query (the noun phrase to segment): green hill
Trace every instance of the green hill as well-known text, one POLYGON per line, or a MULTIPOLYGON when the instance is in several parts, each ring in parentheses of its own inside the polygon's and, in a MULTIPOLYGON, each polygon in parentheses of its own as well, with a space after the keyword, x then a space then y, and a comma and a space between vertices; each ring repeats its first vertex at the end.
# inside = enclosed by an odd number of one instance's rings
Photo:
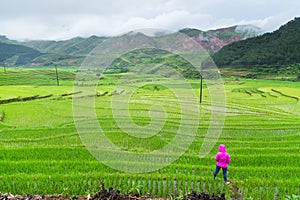
POLYGON ((295 18, 295 19, 282 26, 277 30, 271 33, 267 33, 257 37, 251 38, 241 41, 232 43, 224 47, 218 52, 213 55, 213 58, 218 67, 239 67, 243 68, 256 67, 275 67, 291 65, 296 65, 300 63, 300 18, 295 18))
POLYGON ((62 55, 72 55, 79 56, 86 55, 100 43, 106 38, 104 37, 92 36, 88 38, 78 37, 76 37, 68 40, 58 41, 36 40, 26 42, 22 43, 27 46, 38 50, 44 53, 48 53, 62 55))
POLYGON ((110 74, 118 73, 122 73, 130 71, 140 71, 139 67, 146 67, 145 71, 149 74, 159 74, 162 76, 168 77, 177 76, 164 67, 165 65, 174 69, 182 75, 187 78, 199 78, 200 74, 191 64, 178 55, 169 52, 161 49, 151 48, 143 48, 145 49, 140 49, 132 51, 123 55, 115 60, 111 65, 105 72, 110 74))
POLYGON ((51 65, 55 63, 62 65, 80 65, 84 58, 86 56, 98 45, 106 38, 104 37, 92 36, 87 38, 79 37, 74 38, 67 40, 58 41, 50 40, 43 40, 21 41, 11 40, 4 36, 0 36, 0 42, 2 46, 0 57, 0 61, 7 60, 6 62, 11 65, 27 65, 31 63, 38 65, 51 65))
POLYGON ((27 64, 33 59, 41 55, 42 54, 38 51, 32 48, 27 47, 22 45, 11 44, 0 42, 0 62, 4 62, 9 64, 18 65, 22 65, 27 64))
POLYGON ((88 38, 77 37, 68 40, 58 41, 36 40, 22 43, 27 46, 35 49, 44 53, 44 54, 34 59, 33 62, 38 64, 45 65, 50 65, 56 63, 62 65, 80 65, 85 57, 98 45, 106 38, 104 37, 92 36, 88 38))

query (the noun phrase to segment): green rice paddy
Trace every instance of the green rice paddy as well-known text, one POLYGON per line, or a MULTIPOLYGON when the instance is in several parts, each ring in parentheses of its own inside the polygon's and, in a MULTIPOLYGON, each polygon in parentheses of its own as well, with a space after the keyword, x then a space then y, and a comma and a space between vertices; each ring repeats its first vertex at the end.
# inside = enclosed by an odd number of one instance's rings
MULTIPOLYGON (((16 194, 30 193, 47 194, 84 195, 98 191, 100 183, 119 189, 123 192, 127 192, 131 189, 140 186, 144 195, 148 191, 156 196, 167 197, 194 190, 212 193, 226 193, 227 198, 239 195, 245 198, 262 199, 284 199, 285 195, 300 194, 300 82, 242 79, 238 82, 233 78, 226 78, 224 82, 226 95, 226 113, 225 122, 221 136, 211 152, 204 158, 199 158, 199 151, 204 140, 209 124, 212 109, 208 89, 204 87, 203 103, 199 105, 201 114, 200 123, 194 140, 188 149, 180 158, 170 165, 159 170, 149 173, 130 173, 115 170, 103 164, 92 156, 82 143, 75 127, 72 106, 72 98, 87 98, 85 88, 88 83, 82 81, 77 83, 82 89, 82 93, 72 94, 75 74, 75 70, 60 70, 60 86, 56 85, 54 69, 37 70, 33 69, 8 69, 6 73, 0 71, 0 191, 16 194), (213 181, 213 172, 215 168, 215 162, 214 158, 220 143, 225 144, 232 160, 228 169, 228 178, 232 183, 228 185, 223 184, 221 173, 213 181), (25 102, 23 98, 37 96, 25 102), (9 103, 8 99, 17 99, 9 103), (49 96, 45 98, 36 97, 49 96)), ((169 89, 162 87, 157 81, 149 82, 150 76, 143 80, 148 80, 132 97, 129 108, 132 119, 136 124, 145 125, 150 123, 148 112, 151 107, 151 102, 158 101, 163 105, 166 113, 166 121, 163 128, 156 136, 149 138, 136 138, 128 135, 119 129, 114 119, 110 105, 118 75, 106 75, 98 84, 96 93, 101 94, 95 97, 95 111, 107 138, 123 150, 135 152, 149 152, 161 148, 171 141, 180 125, 180 109, 175 102, 175 97, 169 89)), ((198 80, 189 80, 195 94, 199 94, 199 85, 198 80)))

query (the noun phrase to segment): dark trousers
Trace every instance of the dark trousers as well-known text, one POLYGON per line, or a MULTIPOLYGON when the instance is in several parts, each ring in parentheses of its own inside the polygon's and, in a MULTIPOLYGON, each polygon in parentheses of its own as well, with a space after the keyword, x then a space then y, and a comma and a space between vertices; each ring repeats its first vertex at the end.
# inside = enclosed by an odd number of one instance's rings
MULTIPOLYGON (((225 182, 227 182, 227 168, 222 168, 223 176, 225 182)), ((220 167, 216 165, 216 170, 214 172, 214 179, 216 177, 219 172, 221 168, 222 167, 220 167)))

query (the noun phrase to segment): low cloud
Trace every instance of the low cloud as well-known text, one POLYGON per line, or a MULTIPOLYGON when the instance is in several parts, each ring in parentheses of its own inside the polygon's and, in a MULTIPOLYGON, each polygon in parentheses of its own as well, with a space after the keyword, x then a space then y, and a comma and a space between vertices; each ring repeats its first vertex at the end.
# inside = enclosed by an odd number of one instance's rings
POLYGON ((106 36, 119 35, 133 30, 145 28, 157 28, 171 30, 176 30, 188 27, 204 30, 213 29, 235 25, 248 24, 252 24, 258 26, 267 31, 273 31, 283 24, 297 16, 300 3, 298 0, 291 0, 287 3, 280 0, 257 0, 247 1, 233 0, 228 3, 228 1, 222 0, 201 1, 195 0, 184 1, 178 0, 156 0, 150 1, 128 0, 103 0, 99 1, 95 0, 53 0, 49 1, 29 0, 4 0, 0 2, 0 35, 6 35, 10 38, 17 39, 53 39, 57 40, 66 39, 78 36, 87 37, 93 35, 99 35, 106 36))

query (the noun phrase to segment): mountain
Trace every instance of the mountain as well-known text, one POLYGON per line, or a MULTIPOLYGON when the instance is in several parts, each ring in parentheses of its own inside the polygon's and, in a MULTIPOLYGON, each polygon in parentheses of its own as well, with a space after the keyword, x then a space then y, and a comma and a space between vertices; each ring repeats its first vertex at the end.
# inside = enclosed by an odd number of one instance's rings
POLYGON ((31 61, 34 63, 37 65, 51 65, 55 63, 62 65, 80 65, 86 56, 98 45, 107 38, 104 37, 92 36, 87 38, 80 37, 76 37, 68 40, 58 41, 37 40, 24 42, 22 44, 35 49, 43 53, 42 55, 31 61))
POLYGON ((13 41, 14 40, 9 40, 5 35, 0 35, 0 42, 7 43, 12 43, 9 41, 13 41))
MULTIPOLYGON (((0 42, 9 46, 6 46, 11 53, 7 54, 3 45, 4 51, 0 51, 0 57, 7 61, 6 62, 11 65, 52 65, 55 63, 61 65, 80 65, 84 59, 93 49, 107 38, 107 37, 92 36, 87 38, 77 37, 67 40, 58 41, 50 40, 41 40, 23 41, 9 40, 6 36, 0 36, 0 42), (12 47, 20 48, 22 45, 23 51, 27 50, 23 47, 27 47, 28 53, 23 53, 21 57, 19 50, 16 50, 16 54, 13 54, 12 47), (11 46, 8 45, 17 45, 18 46, 11 46), (18 61, 16 61, 16 57, 18 57, 18 61)), ((217 51, 222 47, 232 42, 242 40, 256 35, 261 31, 259 28, 252 26, 233 26, 233 27, 218 29, 217 30, 203 31, 195 29, 190 29, 188 28, 180 30, 181 33, 184 33, 193 38, 201 44, 204 49, 211 51, 217 51)), ((156 36, 164 35, 168 33, 155 33, 156 36)))
POLYGON ((92 36, 87 38, 80 37, 76 37, 68 40, 58 41, 36 40, 24 42, 22 44, 29 47, 33 48, 43 53, 49 53, 63 55, 71 55, 80 56, 84 55, 85 56, 99 44, 104 40, 107 38, 105 37, 92 36))
MULTIPOLYGON (((30 64, 37 65, 53 65, 54 63, 62 65, 80 65, 86 56, 99 44, 107 38, 103 37, 93 36, 86 38, 78 37, 67 40, 58 41, 50 40, 43 40, 21 41, 11 40, 4 36, 0 36, 0 41, 4 44, 23 46, 28 48, 29 54, 30 56, 25 59, 26 53, 22 58, 22 62, 17 62, 15 63, 8 61, 8 65, 26 65, 30 64), (31 54, 33 50, 40 53, 31 54)), ((4 55, 4 52, 0 52, 0 57, 7 58, 8 55, 4 55)), ((9 54, 12 59, 16 55, 9 54)))
POLYGON ((0 62, 10 65, 23 65, 28 63, 35 58, 41 55, 41 53, 33 48, 27 47, 23 45, 12 44, 0 42, 0 62))
POLYGON ((271 33, 267 33, 260 36, 251 38, 241 41, 230 44, 224 47, 218 52, 212 56, 214 60, 218 67, 242 67, 246 68, 251 67, 263 67, 261 66, 267 67, 276 66, 291 65, 300 63, 300 18, 295 18, 295 19, 282 26, 277 30, 271 33))
MULTIPOLYGON (((149 48, 134 50, 123 55, 114 61, 105 73, 118 73, 130 71, 136 71, 135 66, 143 66, 150 73, 157 73, 166 76, 174 76, 170 71, 163 71, 161 66, 168 66, 174 69, 186 78, 199 78, 200 74, 191 64, 179 56, 170 52, 173 46, 177 48, 183 44, 177 40, 178 33, 169 33, 167 34, 163 33, 159 34, 159 37, 152 37, 157 34, 148 35, 140 32, 138 33, 133 32, 128 34, 122 41, 128 39, 131 37, 135 37, 135 41, 145 41, 149 40, 158 48, 149 48), (160 45, 155 44, 164 44, 167 40, 172 40, 172 45, 168 45, 168 51, 160 49, 160 45)), ((198 50, 203 48, 210 51, 218 50, 218 49, 227 44, 235 41, 242 40, 248 37, 255 36, 260 29, 253 26, 236 26, 232 27, 208 31, 206 32, 195 29, 181 29, 179 32, 195 39, 202 46, 198 50)), ((196 46, 192 47, 186 44, 191 50, 196 46)))
POLYGON ((238 26, 234 26, 225 28, 216 29, 216 30, 203 31, 196 29, 192 29, 188 28, 180 30, 179 32, 183 33, 193 38, 200 43, 200 44, 205 50, 217 52, 218 51, 223 47, 233 42, 234 42, 246 39, 252 37, 256 36, 262 33, 262 29, 252 25, 236 25, 238 26))
POLYGON ((212 56, 213 59, 222 72, 230 76, 235 75, 248 78, 263 78, 299 81, 300 79, 300 18, 295 18, 295 19, 282 26, 277 30, 271 33, 267 33, 260 36, 233 43, 226 46, 212 56))

